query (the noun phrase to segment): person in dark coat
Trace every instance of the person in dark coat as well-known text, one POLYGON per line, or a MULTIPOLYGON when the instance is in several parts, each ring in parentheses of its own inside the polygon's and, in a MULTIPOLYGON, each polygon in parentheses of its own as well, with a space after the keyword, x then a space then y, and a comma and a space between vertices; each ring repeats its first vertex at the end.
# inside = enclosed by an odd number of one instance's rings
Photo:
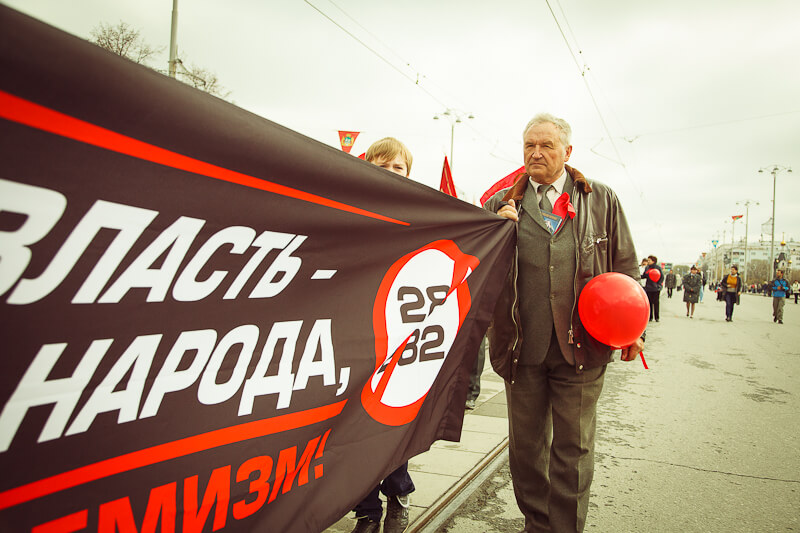
POLYGON ((676 286, 676 276, 671 268, 665 278, 665 285, 667 292, 668 298, 671 298, 673 290, 676 286))
POLYGON ((702 285, 702 279, 696 266, 692 265, 690 273, 683 277, 682 283, 683 287, 683 300, 686 304, 687 310, 687 315, 692 319, 696 303, 698 303, 699 295, 702 285))
POLYGON ((647 265, 640 277, 646 281, 644 289, 647 295, 650 305, 650 314, 649 321, 654 321, 659 322, 659 304, 660 292, 663 286, 664 277, 662 269, 657 263, 657 257, 651 254, 647 259, 647 265))

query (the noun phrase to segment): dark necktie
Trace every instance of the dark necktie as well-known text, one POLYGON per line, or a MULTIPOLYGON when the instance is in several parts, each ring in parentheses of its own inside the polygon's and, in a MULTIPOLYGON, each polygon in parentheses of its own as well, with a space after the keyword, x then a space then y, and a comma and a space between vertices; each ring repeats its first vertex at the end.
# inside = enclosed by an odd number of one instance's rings
POLYGON ((553 185, 542 184, 537 188, 541 194, 541 199, 539 203, 540 211, 545 212, 552 213, 553 207, 547 195, 547 191, 553 187, 553 185))

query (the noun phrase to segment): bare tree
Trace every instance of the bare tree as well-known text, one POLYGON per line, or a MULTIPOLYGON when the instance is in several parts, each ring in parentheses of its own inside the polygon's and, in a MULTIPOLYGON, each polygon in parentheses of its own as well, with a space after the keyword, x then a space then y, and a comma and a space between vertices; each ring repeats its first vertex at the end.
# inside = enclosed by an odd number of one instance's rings
POLYGON ((762 283, 763 281, 771 279, 769 272, 769 265, 767 259, 754 259, 749 261, 747 271, 747 283, 762 283))
MULTIPOLYGON (((147 65, 147 60, 163 51, 164 47, 156 48, 145 42, 138 31, 125 22, 121 21, 115 26, 105 23, 101 23, 90 32, 94 44, 137 63, 147 65)), ((194 87, 224 99, 229 99, 231 92, 227 90, 220 84, 216 74, 209 70, 193 64, 187 69, 181 59, 177 59, 177 79, 194 87)), ((155 69, 162 73, 167 74, 164 70, 155 69)))
POLYGON ((191 63, 188 69, 179 58, 178 62, 177 77, 182 81, 194 87, 224 99, 228 99, 231 93, 221 85, 215 73, 191 63))
POLYGON ((148 59, 163 51, 163 47, 155 48, 144 41, 139 31, 121 20, 116 26, 105 23, 101 23, 90 32, 92 42, 105 49, 140 64, 146 64, 148 59))

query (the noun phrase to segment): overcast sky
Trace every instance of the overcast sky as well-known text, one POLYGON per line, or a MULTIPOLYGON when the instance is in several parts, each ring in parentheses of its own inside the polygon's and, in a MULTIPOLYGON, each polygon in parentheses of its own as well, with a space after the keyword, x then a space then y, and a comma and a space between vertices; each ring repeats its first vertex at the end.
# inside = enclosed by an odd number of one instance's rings
MULTIPOLYGON (((741 1, 737 0, 548 0, 442 0, 178 0, 178 57, 215 72, 235 104, 332 146, 339 146, 337 130, 361 131, 352 152, 362 154, 373 140, 393 135, 407 144, 414 156, 411 178, 438 188, 444 154, 450 154, 451 123, 432 118, 448 109, 476 117, 455 125, 453 171, 455 184, 470 201, 522 164, 521 129, 534 114, 543 110, 565 118, 573 127, 573 153, 569 163, 590 178, 610 184, 622 199, 640 256, 655 254, 662 262, 691 263, 711 247, 711 239, 731 240, 731 215, 746 214, 738 202, 750 201, 749 236, 753 243, 772 213, 773 175, 757 170, 777 164, 795 169, 777 175, 776 238, 800 239, 800 17, 800 0, 741 1)), ((98 24, 123 21, 140 30, 146 42, 165 50, 150 66, 166 70, 173 0, 4 0, 5 4, 85 39, 98 24)), ((737 242, 745 233, 744 217, 734 227, 737 242)))

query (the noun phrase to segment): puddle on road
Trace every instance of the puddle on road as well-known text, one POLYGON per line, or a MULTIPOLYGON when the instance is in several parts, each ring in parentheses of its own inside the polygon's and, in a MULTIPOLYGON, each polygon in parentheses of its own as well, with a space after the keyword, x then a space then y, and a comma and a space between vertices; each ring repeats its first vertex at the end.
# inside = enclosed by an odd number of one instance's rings
POLYGON ((716 366, 710 363, 703 359, 696 357, 692 357, 686 362, 694 367, 702 369, 711 370, 716 369, 716 366))
POLYGON ((744 397, 760 403, 766 403, 783 404, 788 403, 783 399, 787 396, 791 396, 791 393, 778 388, 757 386, 757 384, 751 383, 751 385, 756 385, 754 392, 747 393, 743 393, 744 397))

